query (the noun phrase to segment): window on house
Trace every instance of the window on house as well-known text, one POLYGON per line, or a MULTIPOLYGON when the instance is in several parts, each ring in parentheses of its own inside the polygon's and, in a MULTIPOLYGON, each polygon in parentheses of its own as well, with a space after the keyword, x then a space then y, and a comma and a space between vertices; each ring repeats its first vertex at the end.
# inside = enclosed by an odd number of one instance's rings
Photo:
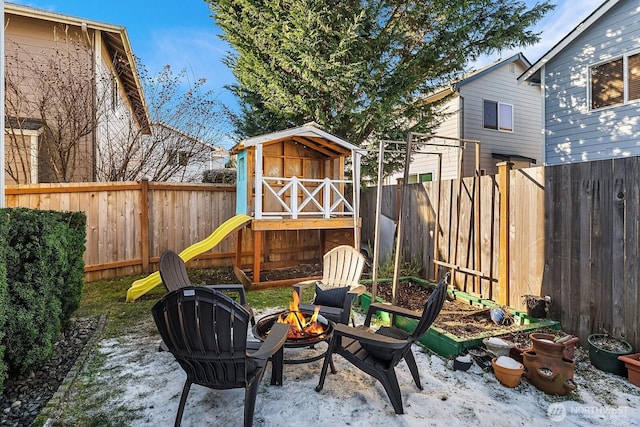
POLYGON ((116 77, 112 75, 111 84, 111 106, 114 111, 117 109, 118 101, 118 82, 116 77))
POLYGON ((483 108, 484 122, 484 129, 491 129, 503 131, 513 131, 513 106, 509 104, 505 104, 489 100, 484 100, 483 108))
POLYGON ((188 165, 188 161, 189 157, 188 153, 186 151, 170 150, 168 153, 169 160, 169 164, 173 165, 186 166, 188 165))
POLYGON ((187 166, 189 157, 187 152, 183 151, 179 151, 178 154, 177 159, 179 167, 180 166, 187 166))
POLYGON ((433 173, 425 173, 423 174, 419 174, 419 182, 423 183, 424 182, 429 182, 433 180, 433 173))
POLYGON ((597 65, 590 68, 590 90, 591 96, 590 105, 592 110, 622 104, 629 101, 640 99, 640 53, 615 59, 608 62, 597 65))

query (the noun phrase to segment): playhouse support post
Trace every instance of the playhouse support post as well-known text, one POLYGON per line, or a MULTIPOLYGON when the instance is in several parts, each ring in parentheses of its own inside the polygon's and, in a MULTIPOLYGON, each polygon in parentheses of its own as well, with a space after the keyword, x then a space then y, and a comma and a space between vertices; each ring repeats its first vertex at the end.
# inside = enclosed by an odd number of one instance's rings
POLYGON ((253 274, 253 283, 260 283, 260 270, 262 253, 263 239, 263 231, 253 230, 254 244, 254 251, 253 274))

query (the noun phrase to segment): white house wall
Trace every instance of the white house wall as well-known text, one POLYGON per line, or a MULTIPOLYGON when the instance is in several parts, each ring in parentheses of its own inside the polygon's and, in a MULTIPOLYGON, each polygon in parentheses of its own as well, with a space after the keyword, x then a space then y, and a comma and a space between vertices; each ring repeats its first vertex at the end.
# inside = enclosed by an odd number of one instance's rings
POLYGON ((615 58, 624 53, 640 53, 640 8, 637 1, 621 1, 587 29, 562 51, 556 54, 543 68, 545 95, 546 158, 547 164, 556 164, 596 160, 640 155, 640 100, 623 105, 615 106, 589 111, 588 79, 589 67, 598 63, 615 58))
MULTIPOLYGON (((109 164, 121 165, 128 157, 130 164, 141 161, 138 155, 142 153, 142 149, 129 149, 141 143, 139 126, 134 118, 131 107, 126 100, 128 99, 124 92, 120 79, 116 80, 118 95, 114 101, 112 95, 114 71, 112 62, 107 51, 102 44, 99 32, 95 38, 97 94, 99 111, 98 115, 100 122, 96 134, 97 162, 97 181, 103 181, 108 179, 109 170, 109 164)), ((143 177, 135 177, 139 179, 143 177)))
MULTIPOLYGON (((541 131, 541 118, 540 87, 517 83, 517 77, 527 69, 518 61, 514 61, 509 64, 505 64, 478 78, 460 87, 460 94, 463 99, 463 112, 464 122, 462 138, 481 141, 480 167, 485 170, 486 174, 497 174, 496 162, 500 161, 492 157, 492 153, 496 153, 523 156, 536 159, 537 164, 541 164, 543 153, 543 143, 541 131), (483 125, 483 103, 484 99, 513 105, 513 132, 485 129, 483 125)), ((464 157, 464 176, 473 176, 475 167, 475 149, 474 144, 468 144, 464 157)))

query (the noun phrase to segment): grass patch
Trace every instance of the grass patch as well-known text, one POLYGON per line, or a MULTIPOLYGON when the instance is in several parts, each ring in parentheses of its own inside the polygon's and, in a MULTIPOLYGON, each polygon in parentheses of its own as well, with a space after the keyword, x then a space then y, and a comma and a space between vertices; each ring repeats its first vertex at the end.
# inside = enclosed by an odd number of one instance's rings
MULTIPOLYGON (((80 308, 73 314, 77 317, 92 317, 107 314, 107 321, 104 333, 106 338, 118 337, 134 331, 151 318, 151 307, 167 292, 162 285, 157 286, 134 302, 126 303, 126 292, 134 281, 145 276, 138 275, 92 282, 84 284, 80 308)), ((291 286, 277 289, 247 291, 248 301, 252 308, 257 309, 272 307, 287 307, 291 298, 292 290, 291 286)), ((201 283, 203 277, 222 276, 228 272, 226 268, 220 269, 199 269, 189 270, 189 275, 194 283, 201 283)), ((232 283, 228 280, 222 280, 218 283, 232 283)))

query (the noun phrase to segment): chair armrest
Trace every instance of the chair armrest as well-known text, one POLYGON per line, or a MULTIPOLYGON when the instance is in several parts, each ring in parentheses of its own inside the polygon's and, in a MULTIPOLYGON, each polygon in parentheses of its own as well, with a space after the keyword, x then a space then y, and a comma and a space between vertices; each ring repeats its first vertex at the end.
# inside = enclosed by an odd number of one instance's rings
POLYGON ((340 324, 335 324, 333 333, 334 337, 347 337, 358 341, 361 343, 377 345, 391 349, 399 349, 405 347, 409 341, 405 340, 401 340, 394 338, 374 333, 373 331, 363 328, 355 328, 340 324))
POLYGON ((286 340, 289 328, 289 324, 279 323, 274 323, 269 334, 265 340, 257 351, 248 355, 249 357, 261 360, 265 360, 272 356, 283 346, 286 340))
POLYGON ((298 296, 301 297, 302 293, 303 290, 308 288, 311 286, 315 285, 317 281, 315 280, 307 280, 309 281, 305 281, 294 284, 293 287, 296 292, 298 292, 298 296))
POLYGON ((218 291, 230 292, 234 292, 238 294, 241 305, 247 305, 247 301, 246 294, 243 284, 216 284, 214 285, 205 285, 205 287, 218 291))
POLYGON ((365 321, 365 325, 369 327, 372 316, 376 311, 381 311, 396 315, 400 315, 414 319, 418 320, 422 317, 422 313, 412 310, 394 305, 378 303, 372 303, 369 307, 365 321))

